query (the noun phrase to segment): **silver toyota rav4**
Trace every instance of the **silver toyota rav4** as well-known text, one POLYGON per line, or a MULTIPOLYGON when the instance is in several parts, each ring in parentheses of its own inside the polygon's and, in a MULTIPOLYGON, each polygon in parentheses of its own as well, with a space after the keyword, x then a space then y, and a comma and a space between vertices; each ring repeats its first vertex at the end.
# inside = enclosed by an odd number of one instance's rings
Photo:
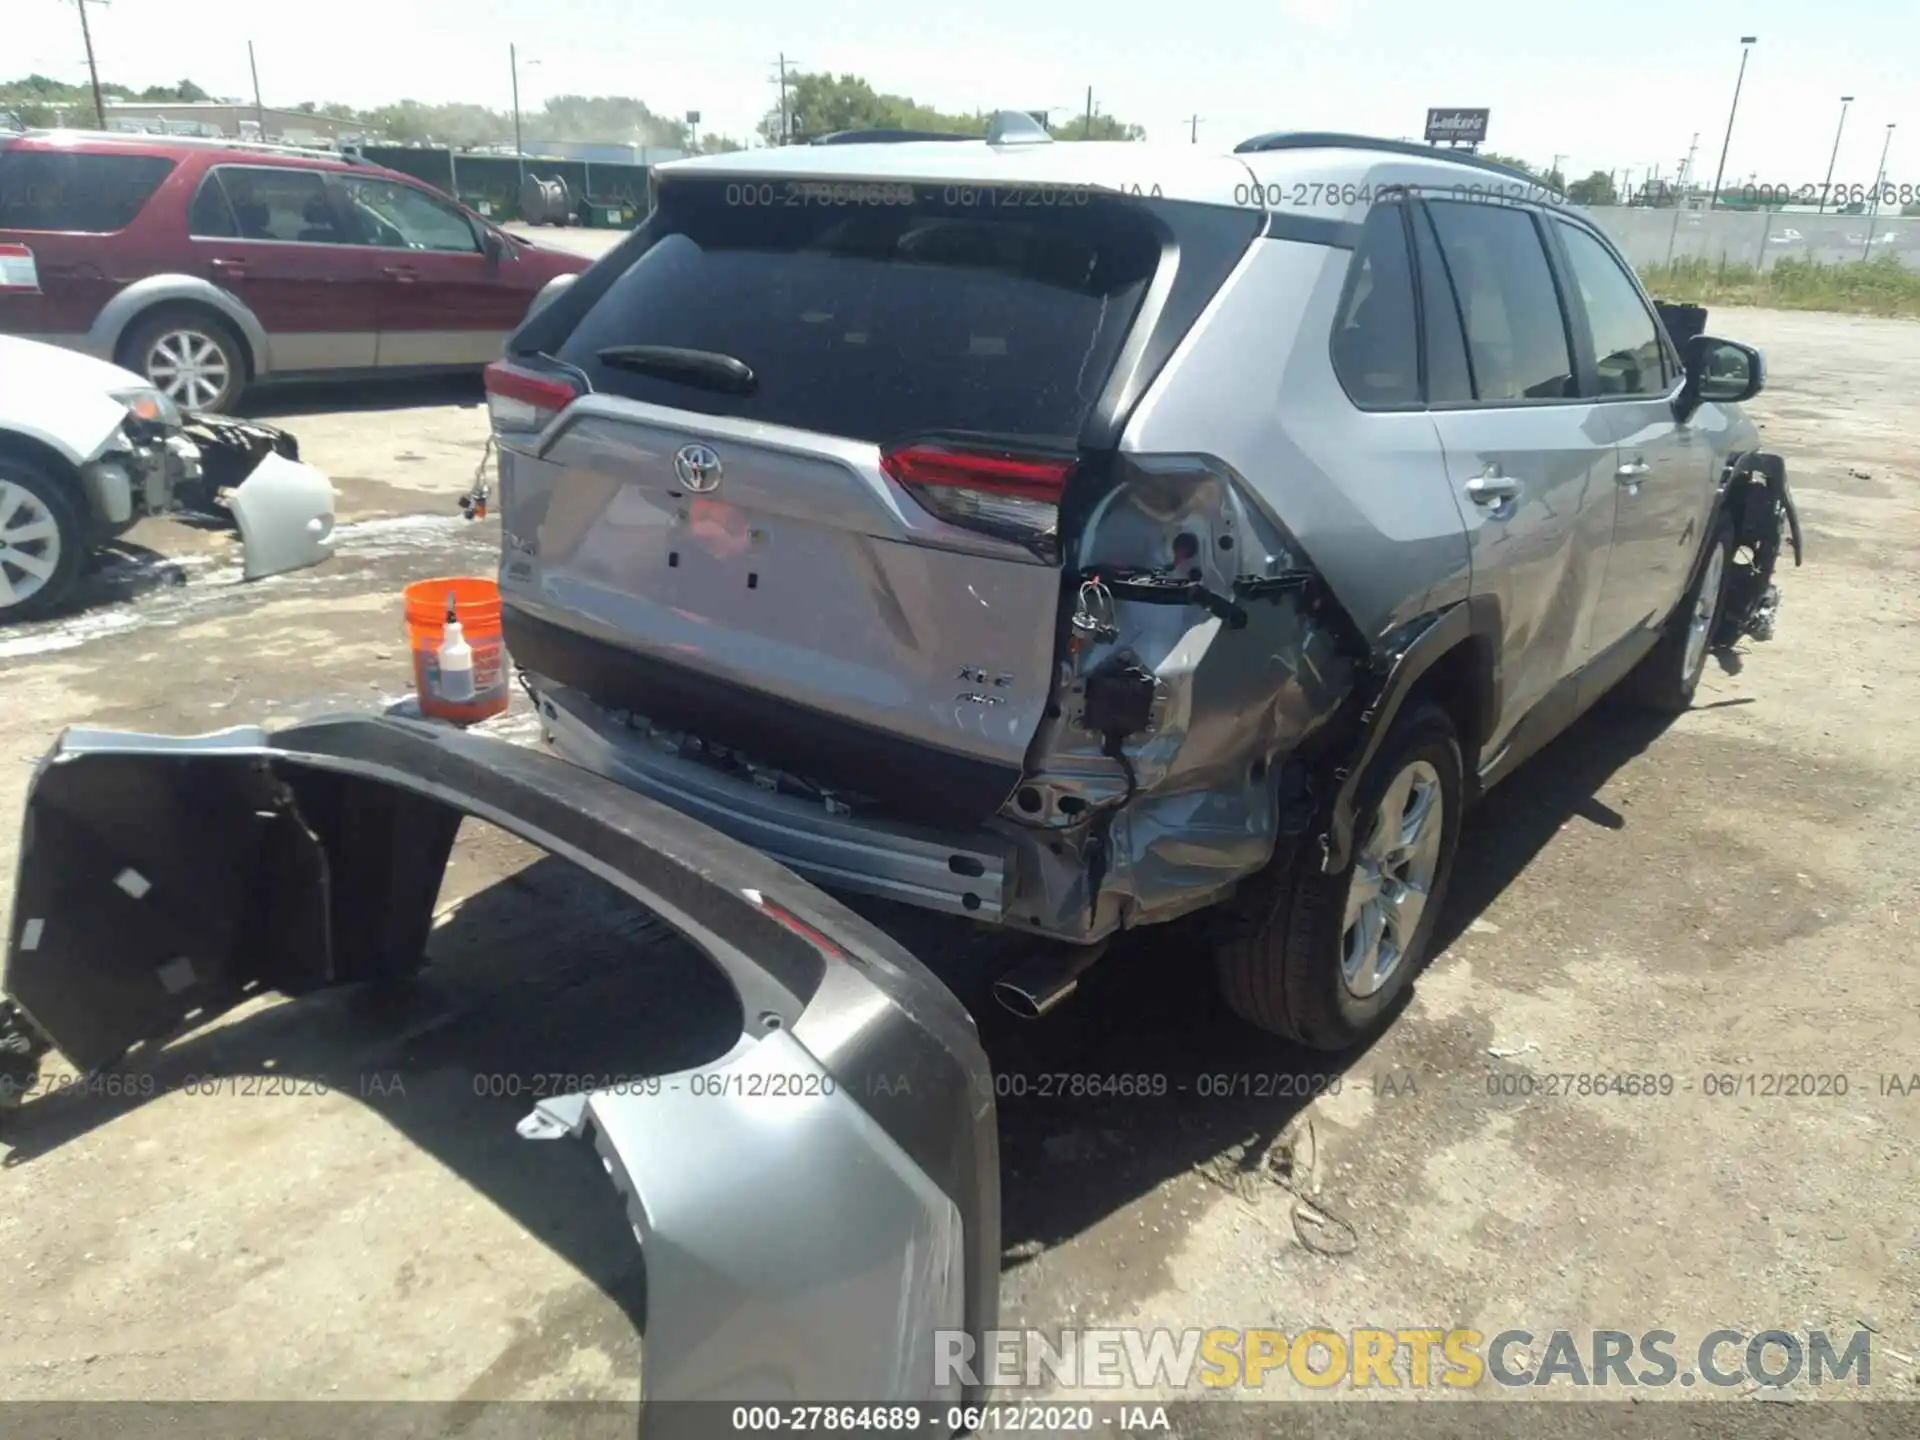
POLYGON ((1056 144, 1024 117, 999 116, 985 140, 801 146, 664 166, 647 223, 522 328, 486 379, 500 461, 507 635, 559 754, 748 842, 813 880, 1026 931, 1055 943, 999 992, 1018 1009, 1047 1010, 1115 933, 1215 907, 1219 978, 1230 1004, 1256 1023, 1319 1048, 1346 1047, 1379 1023, 1420 964, 1445 890, 1464 808, 1616 685, 1668 711, 1688 706, 1711 648, 1772 630, 1775 558, 1798 534, 1782 466, 1737 407, 1764 383, 1757 351, 1698 333, 1701 311, 1657 306, 1592 221, 1522 174, 1462 154, 1352 136, 1276 133, 1221 153, 1125 144, 1056 144))

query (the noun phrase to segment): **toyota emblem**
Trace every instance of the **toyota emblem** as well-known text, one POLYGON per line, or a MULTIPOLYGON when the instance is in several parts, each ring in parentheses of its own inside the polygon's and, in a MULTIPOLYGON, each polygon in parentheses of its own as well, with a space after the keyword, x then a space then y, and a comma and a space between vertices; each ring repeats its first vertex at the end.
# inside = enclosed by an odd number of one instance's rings
POLYGON ((674 465, 676 476, 685 489, 698 493, 708 493, 718 488, 723 472, 721 460, 717 453, 707 445, 695 443, 682 446, 675 455, 674 465))

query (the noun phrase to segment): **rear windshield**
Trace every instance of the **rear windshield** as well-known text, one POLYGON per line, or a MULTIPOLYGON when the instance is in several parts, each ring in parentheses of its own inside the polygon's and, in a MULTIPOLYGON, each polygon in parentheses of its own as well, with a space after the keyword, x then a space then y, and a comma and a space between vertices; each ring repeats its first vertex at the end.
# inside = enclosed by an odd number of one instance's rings
POLYGON ((108 233, 128 225, 177 163, 172 159, 156 156, 23 150, 11 147, 0 149, 0 230, 108 233))
POLYGON ((1138 205, 1073 189, 1012 193, 936 186, 874 185, 799 187, 788 181, 682 181, 665 184, 632 259, 612 278, 589 277, 571 310, 587 307, 556 355, 586 372, 596 391, 706 414, 732 415, 880 443, 933 432, 964 432, 1071 444, 1108 378, 1162 252, 1154 222, 1138 205), (597 358, 606 347, 639 344, 712 351, 738 359, 754 371, 756 386, 745 395, 616 368, 597 358))

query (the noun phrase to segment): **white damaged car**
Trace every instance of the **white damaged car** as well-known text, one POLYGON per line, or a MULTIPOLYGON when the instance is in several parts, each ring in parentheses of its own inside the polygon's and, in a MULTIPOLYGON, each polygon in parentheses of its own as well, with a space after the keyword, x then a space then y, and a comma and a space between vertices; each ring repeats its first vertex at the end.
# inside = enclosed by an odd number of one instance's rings
MULTIPOLYGON (((54 614, 70 600, 91 553, 147 516, 169 514, 206 484, 201 444, 185 432, 185 419, 171 400, 132 372, 70 350, 0 335, 0 624, 54 614)), ((264 443, 243 480, 218 494, 215 507, 229 513, 245 544, 245 578, 254 579, 319 563, 332 553, 336 493, 323 473, 264 443)), ((263 426, 252 429, 284 440, 263 426)))

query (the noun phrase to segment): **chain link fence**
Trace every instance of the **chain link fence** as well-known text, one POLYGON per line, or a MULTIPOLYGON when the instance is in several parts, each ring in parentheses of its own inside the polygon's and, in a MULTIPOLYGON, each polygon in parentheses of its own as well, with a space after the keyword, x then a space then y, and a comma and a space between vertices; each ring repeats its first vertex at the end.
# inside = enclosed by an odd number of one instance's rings
POLYGON ((1592 207, 1585 212, 1609 234, 1635 268, 1660 267, 1676 261, 1698 260, 1731 268, 1749 266, 1765 272, 1786 257, 1829 264, 1849 263, 1891 255, 1906 269, 1920 271, 1920 217, 1814 214, 1789 212, 1592 207))

